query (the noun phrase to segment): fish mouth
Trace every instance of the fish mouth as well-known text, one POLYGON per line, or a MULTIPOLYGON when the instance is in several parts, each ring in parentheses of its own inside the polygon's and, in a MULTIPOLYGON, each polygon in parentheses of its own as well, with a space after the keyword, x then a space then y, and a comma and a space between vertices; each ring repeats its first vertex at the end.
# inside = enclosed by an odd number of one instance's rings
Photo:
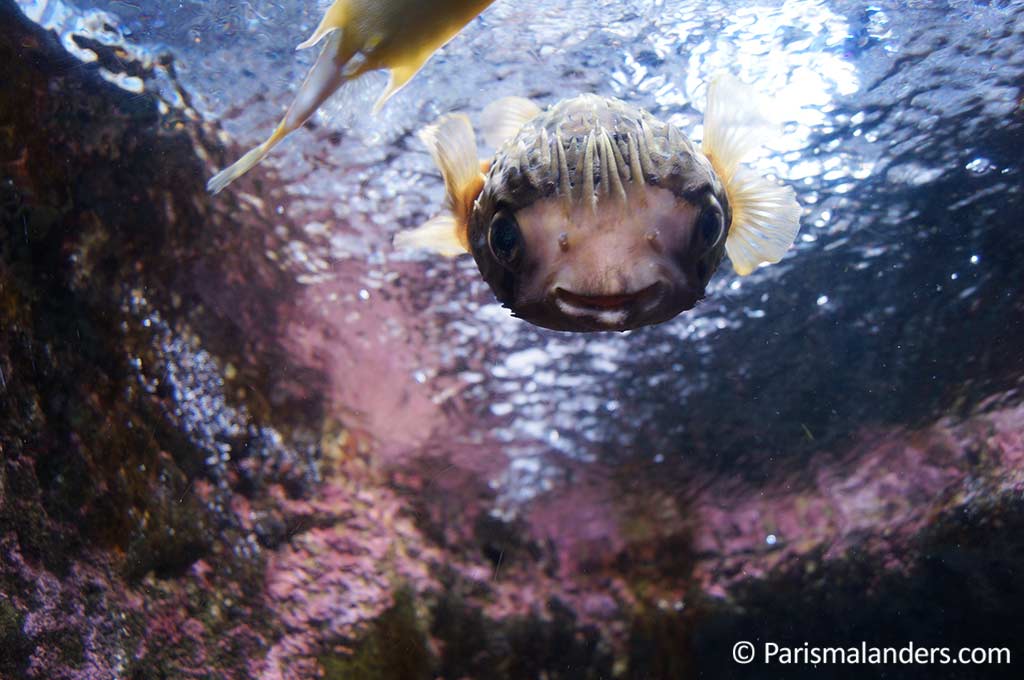
POLYGON ((637 291, 610 295, 588 295, 574 292, 561 287, 554 288, 552 295, 557 306, 563 314, 576 318, 587 318, 595 329, 611 329, 620 330, 634 326, 637 317, 656 307, 662 296, 664 285, 659 281, 637 291))
POLYGON ((655 297, 662 284, 654 283, 636 292, 611 295, 586 295, 573 292, 560 287, 555 288, 554 294, 557 299, 575 307, 599 310, 612 310, 635 306, 639 302, 655 297))

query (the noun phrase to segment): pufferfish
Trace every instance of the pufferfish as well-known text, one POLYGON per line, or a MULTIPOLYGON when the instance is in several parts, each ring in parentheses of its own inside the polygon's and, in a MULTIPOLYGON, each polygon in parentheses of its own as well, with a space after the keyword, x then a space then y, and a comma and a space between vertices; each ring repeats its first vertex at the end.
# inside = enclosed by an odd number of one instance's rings
POLYGON ((295 48, 302 50, 324 42, 320 55, 309 72, 284 117, 267 140, 247 153, 237 162, 215 175, 207 184, 207 190, 216 194, 261 162, 278 143, 299 127, 338 89, 371 71, 385 69, 390 71, 389 83, 374 106, 374 114, 416 74, 433 54, 495 0, 335 0, 310 38, 295 48))
POLYGON ((500 99, 484 109, 484 137, 498 150, 490 162, 479 161, 474 130, 465 114, 447 115, 419 134, 441 171, 446 191, 446 211, 418 228, 396 235, 397 248, 424 248, 449 257, 469 251, 498 300, 516 316, 541 327, 562 331, 624 331, 668 320, 698 304, 726 252, 738 274, 747 275, 761 264, 779 262, 798 233, 801 210, 793 190, 762 177, 740 163, 773 134, 755 93, 731 76, 721 75, 709 84, 702 142, 698 147, 675 127, 624 101, 588 94, 561 101, 544 111, 527 99, 500 99))

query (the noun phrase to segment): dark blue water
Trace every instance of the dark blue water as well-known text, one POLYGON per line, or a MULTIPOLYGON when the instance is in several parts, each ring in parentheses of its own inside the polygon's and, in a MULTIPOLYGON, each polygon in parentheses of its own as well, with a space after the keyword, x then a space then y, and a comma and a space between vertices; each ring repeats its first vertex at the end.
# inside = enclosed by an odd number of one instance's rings
MULTIPOLYGON (((192 248, 170 249, 151 290, 125 285, 114 293, 128 328, 150 328, 143 340, 127 332, 120 356, 134 389, 159 397, 160 428, 190 456, 181 479, 220 490, 203 498, 214 518, 241 493, 256 506, 271 493, 314 504, 330 474, 333 429, 340 422, 371 468, 451 481, 458 504, 485 497, 472 511, 512 527, 551 498, 580 492, 579 479, 594 477, 609 495, 688 498, 716 480, 767 488, 806 482, 818 461, 840 454, 870 433, 916 430, 946 418, 958 423, 1018 403, 1024 369, 1024 177, 1024 2, 664 1, 522 3, 500 0, 448 45, 376 118, 367 114, 382 78, 332 101, 232 194, 197 214, 217 213, 219 233, 182 225, 192 248), (804 211, 798 241, 782 262, 741 279, 724 265, 700 307, 661 326, 620 334, 581 336, 542 331, 513 318, 495 303, 470 260, 445 261, 394 252, 391 238, 432 215, 441 201, 442 184, 415 133, 443 113, 462 110, 475 119, 494 98, 518 94, 548 105, 571 93, 594 92, 630 100, 699 139, 706 81, 726 69, 774 99, 783 128, 755 167, 795 188, 804 211), (197 330, 185 311, 192 304, 221 320, 197 330)), ((197 181, 268 134, 309 64, 310 55, 292 51, 313 29, 323 8, 312 2, 19 2, 28 17, 56 33, 83 71, 109 82, 166 130, 189 130, 197 181)), ((294 531, 259 526, 250 542, 259 559, 279 560, 294 531)), ((389 478, 386 486, 424 517, 437 509, 437 497, 389 478)), ((633 666, 664 677, 690 677, 694 668, 647 666, 633 658, 633 666)), ((495 570, 512 539, 493 539, 482 563, 495 570)), ((420 531, 440 531, 439 550, 459 541, 417 515, 420 531)), ((754 587, 743 595, 769 610, 777 604, 754 587)), ((949 584, 929 572, 921 596, 949 584)), ((233 518, 207 530, 246 533, 233 518)), ((181 563, 191 564, 207 542, 196 539, 181 563)), ((100 670, 79 677, 119 677, 100 670)), ((48 478, 69 474, 57 463, 48 478)))

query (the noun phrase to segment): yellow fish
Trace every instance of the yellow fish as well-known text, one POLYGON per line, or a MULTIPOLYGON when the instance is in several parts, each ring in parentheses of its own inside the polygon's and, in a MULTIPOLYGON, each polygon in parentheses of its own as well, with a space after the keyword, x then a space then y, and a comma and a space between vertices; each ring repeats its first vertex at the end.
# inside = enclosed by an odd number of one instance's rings
POLYGON ((468 118, 460 114, 446 116, 420 134, 439 167, 446 186, 446 211, 417 229, 397 234, 396 248, 426 248, 446 257, 470 252, 496 297, 517 316, 544 328, 566 331, 622 331, 666 321, 696 305, 726 253, 738 274, 746 275, 762 264, 779 262, 796 239, 801 211, 794 190, 762 177, 741 163, 774 133, 755 94, 730 76, 721 76, 709 84, 702 145, 696 145, 673 125, 623 101, 587 94, 561 101, 544 111, 528 100, 512 97, 493 102, 483 113, 483 135, 498 151, 489 163, 479 163, 475 134, 468 118))
POLYGON ((304 81, 286 114, 269 138, 209 181, 206 188, 214 195, 255 166, 284 138, 299 127, 341 86, 371 71, 385 69, 390 71, 390 82, 374 106, 375 113, 422 68, 426 61, 495 0, 335 0, 310 38, 297 47, 303 50, 324 42, 320 55, 304 81))

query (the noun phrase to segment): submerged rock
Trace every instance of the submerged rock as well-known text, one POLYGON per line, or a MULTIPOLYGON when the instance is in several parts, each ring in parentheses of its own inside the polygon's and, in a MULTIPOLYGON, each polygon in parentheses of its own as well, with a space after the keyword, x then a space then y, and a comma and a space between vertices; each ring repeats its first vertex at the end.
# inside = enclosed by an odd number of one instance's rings
MULTIPOLYGON (((259 190, 209 200, 204 178, 227 158, 218 131, 195 111, 170 54, 148 60, 98 41, 79 43, 98 55, 92 66, 71 58, 58 38, 24 19, 9 0, 0 0, 0 566, 0 678, 581 678, 780 677, 779 667, 734 665, 731 645, 740 640, 781 644, 1003 646, 1024 654, 1013 634, 1024 594, 1015 573, 1024 555, 1024 410, 1019 393, 1021 360, 995 328, 1019 329, 1020 298, 969 308, 992 342, 970 358, 979 380, 965 387, 955 380, 907 425, 883 418, 829 432, 830 417, 810 392, 786 403, 812 412, 799 435, 799 456, 777 454, 791 432, 760 438, 756 418, 739 419, 749 380, 726 376, 736 410, 714 421, 695 409, 685 461, 664 460, 679 449, 677 429, 639 426, 626 441, 603 439, 610 455, 564 462, 557 479, 515 508, 493 480, 513 442, 443 438, 436 433, 408 439, 487 380, 450 381, 439 397, 412 386, 390 393, 391 376, 413 371, 401 353, 426 354, 412 325, 405 342, 378 343, 374 323, 401 325, 399 300, 418 299, 397 277, 353 296, 347 269, 336 284, 309 291, 275 258, 300 228, 277 204, 287 199, 273 170, 259 168, 246 181, 259 190), (132 94, 100 77, 101 68, 163 85, 132 94), (718 465, 717 445, 734 443, 718 465)), ((612 413, 670 422, 665 394, 629 400, 630 387, 612 413)), ((760 414, 812 376, 821 366, 807 364, 762 399, 760 414)), ((898 677, 966 677, 952 668, 900 667, 898 677)), ((865 677, 864 667, 832 667, 829 677, 865 677)), ((822 669, 795 665, 785 677, 815 677, 822 669)), ((984 668, 985 677, 1012 676, 1008 667, 984 668)), ((508 366, 533 366, 533 354, 506 361, 508 366)), ((799 318, 780 295, 779 317, 799 318)), ((902 370, 927 362, 920 347, 902 370)), ((566 363, 606 359, 599 350, 566 363)), ((649 354, 633 364, 641 368, 662 360, 649 354)), ((737 352, 743 336, 717 344, 737 352)), ((1020 271, 1007 259, 995 272, 1020 271)), ((932 314, 912 320, 927 330, 932 314)))

